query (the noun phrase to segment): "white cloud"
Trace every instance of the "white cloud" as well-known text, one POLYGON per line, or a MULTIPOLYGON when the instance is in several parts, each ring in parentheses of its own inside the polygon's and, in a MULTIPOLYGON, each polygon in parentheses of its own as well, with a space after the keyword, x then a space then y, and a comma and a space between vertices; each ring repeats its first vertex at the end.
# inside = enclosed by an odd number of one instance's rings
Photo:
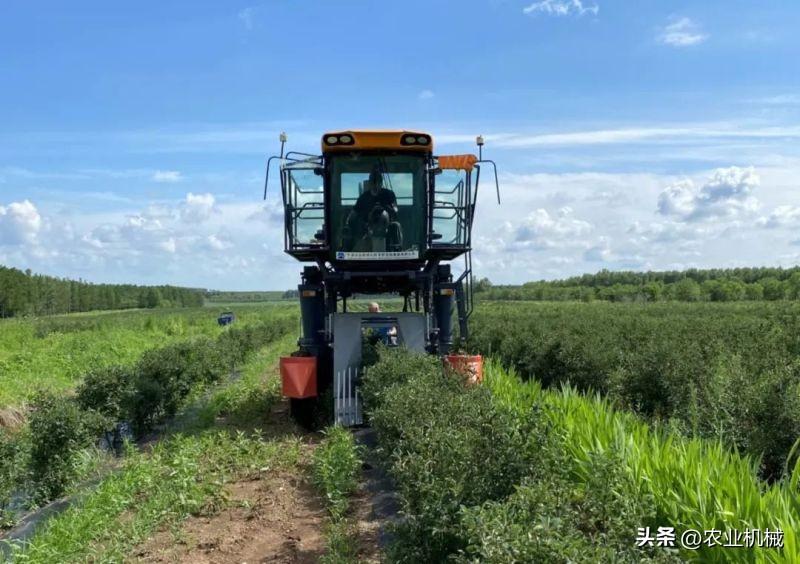
POLYGON ((103 223, 96 226, 82 236, 81 241, 96 249, 103 249, 109 252, 122 252, 130 250, 136 253, 157 250, 164 250, 171 253, 175 253, 175 240, 170 241, 170 230, 163 221, 171 219, 167 217, 158 218, 146 211, 142 213, 129 214, 115 221, 103 223))
POLYGON ((757 199, 751 194, 760 183, 760 178, 753 167, 742 168, 734 166, 715 170, 712 177, 698 188, 692 180, 684 179, 667 186, 660 194, 658 200, 658 210, 660 214, 677 218, 684 221, 692 222, 715 218, 734 218, 751 214, 757 210, 760 205, 757 199))
POLYGON ((768 216, 759 218, 758 225, 768 228, 793 227, 800 225, 800 207, 795 205, 780 205, 773 210, 768 216))
POLYGON ((173 254, 176 252, 177 246, 176 241, 174 237, 171 237, 167 239, 158 243, 157 247, 168 253, 173 254))
POLYGON ((502 174, 503 206, 497 206, 490 191, 480 192, 473 241, 476 275, 488 277, 499 284, 546 278, 560 278, 600 269, 637 269, 699 268, 775 264, 781 251, 797 250, 790 240, 798 239, 787 222, 784 229, 763 229, 758 222, 760 205, 771 211, 782 205, 800 206, 795 181, 800 174, 800 161, 791 160, 766 168, 727 167, 702 171, 685 178, 667 174, 619 173, 570 173, 518 175, 502 174))
POLYGON ((597 15, 600 7, 596 4, 584 5, 582 0, 540 0, 529 5, 523 9, 523 14, 535 14, 540 13, 555 16, 566 16, 571 15, 582 16, 587 13, 597 15))
POLYGON ((42 226, 42 219, 35 205, 27 199, 20 202, 14 202, 6 206, 0 206, 0 246, 30 243, 34 242, 42 226))
POLYGON ((152 176, 152 180, 156 182, 165 183, 174 183, 183 180, 182 174, 178 171, 167 170, 167 171, 156 170, 152 176))
POLYGON ((601 237, 599 242, 585 251, 583 255, 583 259, 588 262, 606 262, 610 259, 612 255, 608 239, 605 237, 601 237))
POLYGON ((703 32, 699 25, 686 16, 679 18, 675 18, 661 30, 658 36, 658 40, 663 44, 678 47, 684 47, 694 45, 701 43, 707 39, 708 35, 703 32))
POLYGON ((254 25, 254 21, 255 9, 252 7, 246 7, 238 12, 237 16, 240 21, 247 31, 252 30, 254 25))
POLYGON ((434 98, 435 96, 434 92, 428 89, 423 89, 418 95, 418 99, 421 100, 428 100, 434 98))
POLYGON ((191 222, 201 222, 209 219, 214 210, 215 202, 215 198, 211 193, 199 194, 188 193, 185 200, 181 214, 184 221, 191 222))
POLYGON ((246 218, 249 221, 254 221, 268 223, 272 223, 276 225, 283 225, 284 217, 284 208, 282 203, 278 201, 271 201, 260 206, 246 218))
POLYGON ((61 209, 59 205, 49 205, 37 210, 31 202, 0 205, 0 262, 14 267, 99 282, 158 284, 167 283, 196 287, 240 289, 284 289, 298 283, 300 266, 283 252, 282 222, 250 220, 260 210, 266 216, 262 202, 219 203, 209 194, 199 193, 178 201, 153 203, 141 209, 109 210, 97 213, 61 209), (195 214, 207 218, 202 221, 185 221, 195 214))
POLYGON ((592 227, 588 222, 574 218, 572 208, 564 206, 554 217, 546 209, 540 208, 530 213, 520 222, 516 224, 509 222, 504 223, 501 229, 509 239, 508 247, 514 249, 543 249, 561 246, 567 243, 574 243, 576 238, 586 235, 591 231, 592 227))
POLYGON ((781 106, 787 106, 800 105, 800 95, 786 93, 788 94, 781 94, 752 99, 751 102, 768 105, 781 106))
POLYGON ((650 246, 655 243, 672 246, 674 248, 686 248, 694 246, 701 239, 719 232, 721 228, 710 228, 705 226, 674 221, 659 222, 635 220, 626 232, 629 237, 629 242, 635 246, 650 246))
POLYGON ((662 215, 685 216, 689 215, 694 211, 696 192, 694 183, 688 179, 684 179, 670 185, 659 195, 658 204, 658 210, 662 215))
POLYGON ((230 249, 233 245, 228 241, 221 238, 214 234, 210 234, 206 239, 206 244, 209 249, 216 251, 220 251, 230 249))
MULTIPOLYGON (((582 131, 532 134, 511 134, 495 135, 491 137, 491 146, 515 148, 538 147, 561 147, 593 145, 672 142, 683 144, 705 141, 717 144, 725 140, 782 140, 800 137, 800 127, 788 125, 756 128, 728 123, 710 123, 680 126, 626 127, 611 129, 587 130, 582 131)), ((466 142, 471 139, 467 136, 451 136, 444 141, 466 142)))

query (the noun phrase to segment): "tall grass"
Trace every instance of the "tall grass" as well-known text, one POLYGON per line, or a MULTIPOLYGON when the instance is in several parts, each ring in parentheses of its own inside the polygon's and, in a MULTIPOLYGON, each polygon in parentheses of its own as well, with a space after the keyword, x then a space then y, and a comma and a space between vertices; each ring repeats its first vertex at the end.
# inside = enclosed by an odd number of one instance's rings
POLYGON ((798 535, 800 531, 800 463, 796 464, 791 475, 772 485, 765 484, 757 476, 757 460, 736 454, 717 442, 683 438, 659 428, 653 428, 630 414, 617 410, 606 400, 598 396, 586 396, 567 386, 558 391, 544 391, 536 381, 523 382, 512 370, 504 370, 498 362, 490 361, 485 368, 485 382, 496 400, 520 416, 539 406, 552 424, 561 446, 574 462, 574 478, 585 483, 592 478, 585 471, 596 454, 614 451, 624 460, 624 469, 640 488, 641 495, 651 497, 655 506, 657 523, 662 526, 671 526, 680 531, 690 528, 701 530, 781 529, 784 533, 784 550, 706 547, 684 553, 684 557, 705 562, 800 562, 798 535))

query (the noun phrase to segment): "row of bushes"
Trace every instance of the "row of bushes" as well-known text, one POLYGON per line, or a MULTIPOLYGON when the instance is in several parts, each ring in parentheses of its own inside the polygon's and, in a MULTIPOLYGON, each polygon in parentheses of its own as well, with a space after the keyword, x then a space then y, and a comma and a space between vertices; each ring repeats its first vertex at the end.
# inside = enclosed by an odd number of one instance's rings
POLYGON ((696 270, 661 272, 611 272, 607 270, 562 280, 528 282, 520 286, 493 286, 486 277, 475 284, 476 291, 483 299, 506 300, 566 301, 573 300, 592 301, 597 299, 616 302, 699 301, 723 302, 749 300, 800 300, 800 267, 788 268, 747 268, 696 270))
POLYGON ((394 562, 679 562, 688 557, 711 562, 794 562, 800 553, 795 532, 800 524, 799 466, 790 480, 768 487, 758 480, 753 463, 706 441, 682 439, 673 434, 652 430, 628 413, 616 411, 607 401, 583 396, 569 388, 558 392, 544 392, 536 382, 525 383, 492 362, 485 367, 485 386, 465 387, 459 377, 444 372, 438 359, 385 350, 380 361, 366 372, 364 388, 366 407, 402 499, 405 520, 399 527, 388 557, 394 562), (636 547, 638 528, 648 527, 655 532, 660 527, 674 527, 679 538, 683 529, 783 529, 785 549, 701 547, 696 552, 656 546, 636 547))
POLYGON ((277 318, 273 322, 226 330, 216 338, 200 337, 147 351, 134 366, 113 366, 95 370, 86 375, 74 396, 57 395, 51 392, 41 392, 32 400, 28 427, 14 434, 0 433, 0 516, 4 515, 13 492, 25 486, 33 502, 40 503, 59 497, 74 478, 79 451, 95 444, 101 435, 109 445, 121 445, 123 427, 130 426, 135 437, 141 437, 174 415, 190 393, 199 387, 215 383, 228 374, 252 352, 286 334, 294 325, 290 318, 277 318))
MULTIPOLYGON (((530 561, 554 562, 647 561, 647 552, 636 550, 630 534, 644 524, 647 500, 626 499, 632 507, 621 514, 618 505, 608 505, 608 471, 598 475, 598 483, 580 490, 568 481, 567 466, 554 445, 554 436, 543 417, 534 415, 522 417, 496 404, 488 387, 465 387, 461 379, 443 371, 439 359, 385 350, 380 361, 368 370, 363 388, 366 407, 401 497, 405 519, 397 530, 387 556, 394 562, 486 561, 491 562, 530 561), (500 515, 491 505, 521 495, 538 498, 542 510, 513 533, 506 528, 510 515, 500 515), (502 549, 487 545, 487 538, 505 536, 502 549)), ((607 459, 596 463, 610 465, 607 459)))
POLYGON ((581 390, 601 392, 617 404, 653 420, 663 421, 687 435, 718 439, 732 447, 762 459, 762 475, 774 480, 794 461, 788 457, 800 434, 800 307, 795 304, 537 304, 485 304, 477 310, 470 346, 473 351, 496 357, 528 379, 537 379, 546 386, 558 386, 567 382, 581 390))

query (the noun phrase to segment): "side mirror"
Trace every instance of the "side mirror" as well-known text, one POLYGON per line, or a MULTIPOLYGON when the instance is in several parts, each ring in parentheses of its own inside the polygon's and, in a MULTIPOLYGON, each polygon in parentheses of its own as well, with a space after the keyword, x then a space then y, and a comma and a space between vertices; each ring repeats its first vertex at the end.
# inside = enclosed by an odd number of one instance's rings
POLYGON ((315 167, 313 170, 315 175, 320 176, 324 176, 324 173, 325 171, 323 167, 315 167))
POLYGON ((430 174, 434 175, 434 176, 442 174, 443 170, 439 167, 434 168, 430 169, 430 174))

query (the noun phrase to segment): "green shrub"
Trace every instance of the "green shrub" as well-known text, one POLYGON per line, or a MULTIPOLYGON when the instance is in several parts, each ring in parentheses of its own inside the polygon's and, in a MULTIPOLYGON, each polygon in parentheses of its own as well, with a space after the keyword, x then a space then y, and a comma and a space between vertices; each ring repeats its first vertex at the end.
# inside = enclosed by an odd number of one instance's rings
POLYGON ((432 356, 420 355, 410 355, 403 349, 383 347, 379 346, 376 350, 380 362, 375 361, 367 369, 361 391, 364 408, 367 414, 379 407, 387 393, 395 386, 404 384, 412 377, 420 372, 429 373, 441 366, 441 361, 432 356))
MULTIPOLYGON (((135 367, 131 390, 126 402, 125 411, 136 435, 140 436, 154 428, 154 426, 175 415, 189 394, 195 387, 217 383, 228 374, 253 351, 280 337, 292 328, 291 319, 278 319, 272 323, 225 330, 217 339, 201 337, 146 352, 135 367)), ((254 409, 259 405, 267 405, 259 401, 258 392, 254 392, 250 402, 254 409)))
POLYGON ((39 501, 51 500, 61 495, 74 476, 77 451, 91 445, 98 430, 97 420, 81 409, 73 399, 47 392, 41 392, 33 399, 29 425, 31 446, 30 457, 30 470, 35 489, 34 498, 39 501))
POLYGON ((378 406, 372 408, 371 417, 382 447, 391 462, 391 472, 397 483, 407 518, 397 530, 397 539, 389 558, 409 562, 440 561, 466 547, 467 542, 461 522, 461 508, 479 505, 486 501, 501 499, 510 494, 528 471, 535 451, 544 437, 535 426, 536 420, 529 418, 524 426, 513 424, 517 421, 511 411, 495 409, 489 391, 482 387, 464 388, 461 378, 444 372, 439 359, 398 352, 385 356, 367 373, 365 386, 372 386, 378 406), (398 375, 397 379, 390 378, 393 370, 398 375))
POLYGON ((126 409, 127 416, 131 424, 133 432, 136 436, 140 437, 154 428, 156 424, 162 421, 166 415, 164 409, 165 399, 165 392, 163 387, 159 382, 137 376, 126 409))
POLYGON ((95 411, 115 421, 121 420, 125 415, 124 408, 132 387, 132 374, 129 368, 118 366, 111 366, 90 371, 85 375, 83 380, 76 390, 76 400, 83 409, 95 411))
POLYGON ((204 337, 146 352, 136 365, 132 391, 128 400, 128 413, 135 432, 140 435, 152 429, 154 425, 175 415, 179 407, 195 385, 217 382, 225 371, 225 364, 223 356, 213 340, 204 337))
POLYGON ((119 366, 111 366, 94 370, 88 373, 78 387, 76 393, 76 401, 82 409, 99 414, 98 421, 102 426, 102 430, 109 445, 117 445, 122 443, 118 425, 128 417, 126 409, 130 404, 133 387, 132 369, 119 366))
MULTIPOLYGON (((269 322, 227 330, 215 339, 200 337, 146 352, 134 366, 100 366, 87 373, 78 387, 76 397, 58 396, 51 392, 41 392, 34 398, 27 431, 12 438, 0 434, 0 522, 7 520, 6 509, 13 490, 29 490, 35 503, 46 502, 62 494, 77 475, 93 467, 95 460, 86 450, 102 432, 110 445, 120 444, 120 422, 130 422, 137 435, 142 435, 175 413, 196 386, 217 382, 256 349, 286 334, 294 325, 292 316, 277 316, 269 322)), ((96 325, 123 325, 130 322, 124 314, 95 321, 71 320, 46 324, 49 329, 78 332, 96 325)), ((244 397, 238 398, 237 403, 243 417, 262 409, 275 394, 251 389, 244 397)), ((167 322, 183 331, 185 321, 165 318, 167 322)), ((157 328, 151 316, 141 324, 157 328)))
POLYGON ((771 478, 776 478, 787 468, 791 470, 798 458, 789 458, 787 454, 800 438, 800 362, 795 361, 792 365, 773 369, 755 380, 749 380, 739 392, 732 392, 737 398, 736 425, 742 425, 743 449, 749 452, 762 453, 762 473, 771 478))

